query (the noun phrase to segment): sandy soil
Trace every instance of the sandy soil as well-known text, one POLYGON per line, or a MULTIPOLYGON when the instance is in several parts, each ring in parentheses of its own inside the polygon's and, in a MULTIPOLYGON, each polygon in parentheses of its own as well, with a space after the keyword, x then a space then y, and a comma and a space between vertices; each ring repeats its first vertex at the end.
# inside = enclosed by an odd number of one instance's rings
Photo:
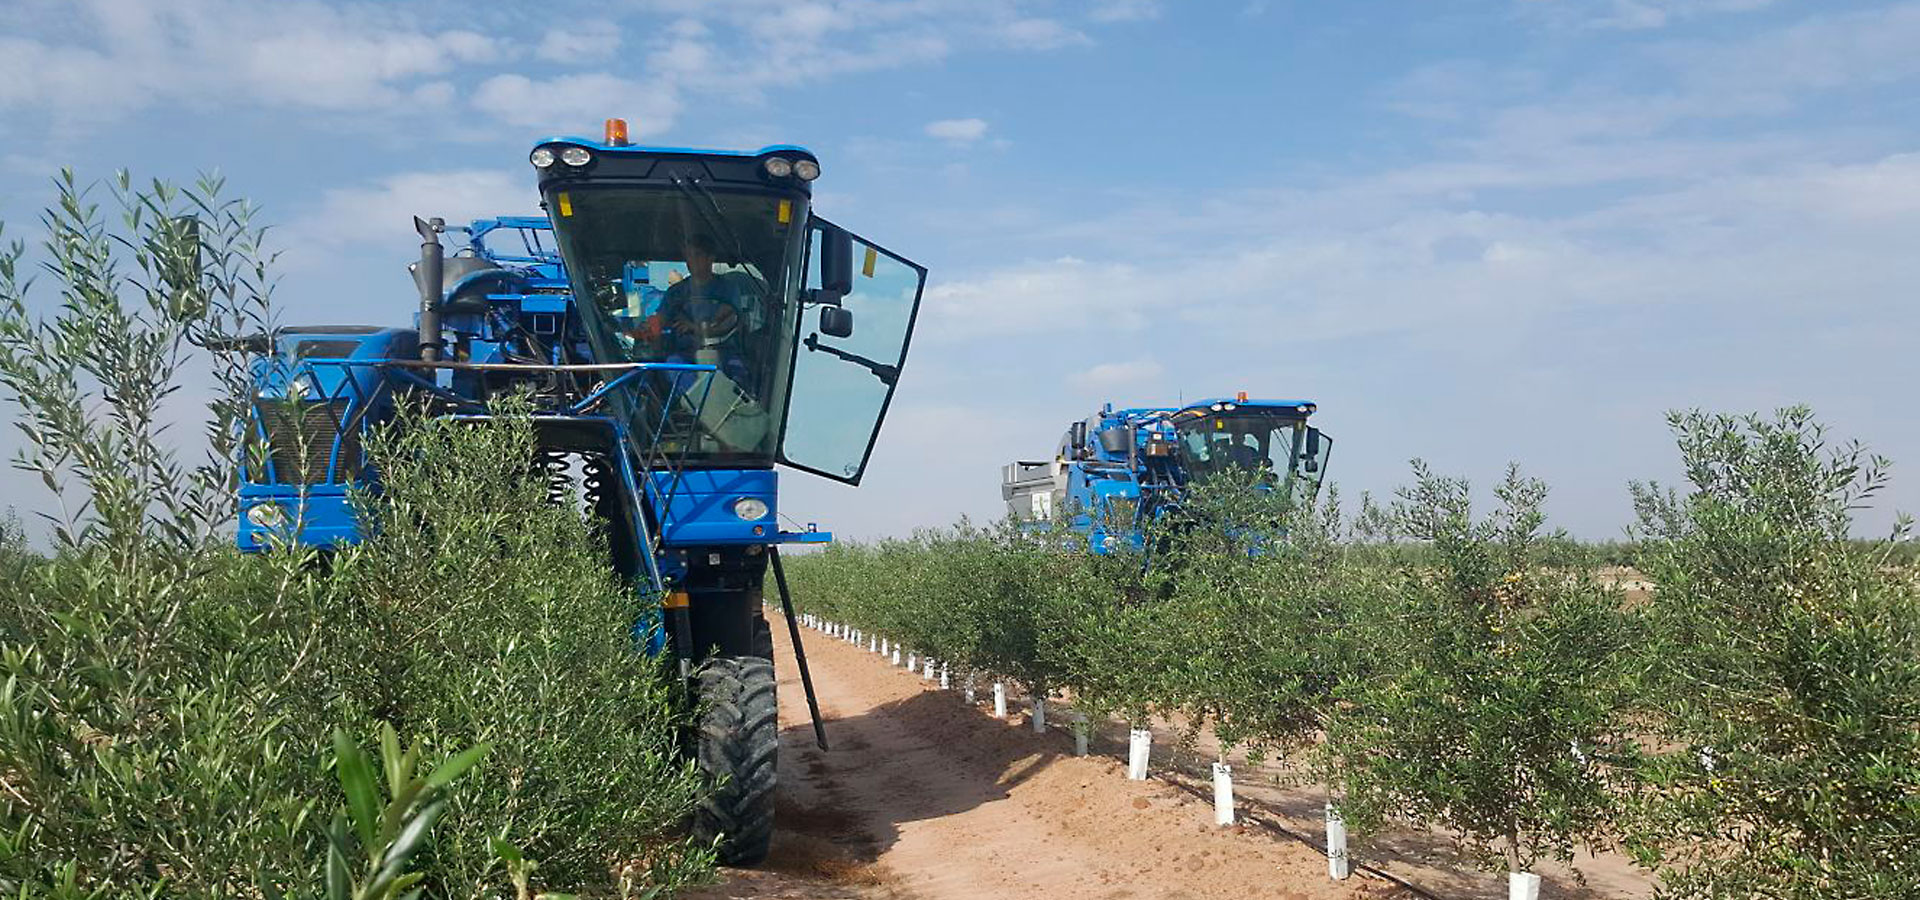
MULTIPOLYGON (((1071 736, 1060 727, 1038 736, 1030 730, 1023 701, 1007 722, 992 718, 989 689, 970 707, 958 689, 946 691, 851 645, 803 630, 832 750, 817 749, 783 623, 775 625, 781 697, 781 795, 774 852, 758 871, 728 870, 725 883, 690 895, 699 898, 1113 898, 1279 898, 1285 900, 1409 897, 1503 897, 1505 877, 1460 873, 1446 854, 1446 842, 1427 835, 1401 835, 1368 852, 1379 868, 1361 867, 1345 882, 1331 881, 1320 850, 1319 796, 1273 784, 1280 772, 1236 766, 1243 825, 1214 827, 1205 759, 1156 744, 1154 777, 1142 783, 1125 780, 1124 728, 1111 724, 1096 734, 1090 757, 1073 757, 1071 736)), ((1600 898, 1642 896, 1646 886, 1624 866, 1582 866, 1592 883, 1583 889, 1559 872, 1551 874, 1542 896, 1600 898)))

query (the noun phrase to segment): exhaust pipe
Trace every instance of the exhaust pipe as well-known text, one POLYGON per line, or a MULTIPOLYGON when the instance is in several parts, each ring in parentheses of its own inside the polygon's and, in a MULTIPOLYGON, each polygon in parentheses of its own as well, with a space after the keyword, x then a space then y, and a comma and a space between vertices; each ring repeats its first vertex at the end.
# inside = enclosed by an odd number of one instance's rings
POLYGON ((443 299, 444 252, 439 236, 445 221, 437 217, 425 221, 416 216, 413 221, 422 239, 420 258, 415 274, 421 301, 418 330, 419 359, 432 363, 439 359, 441 347, 439 308, 443 299))

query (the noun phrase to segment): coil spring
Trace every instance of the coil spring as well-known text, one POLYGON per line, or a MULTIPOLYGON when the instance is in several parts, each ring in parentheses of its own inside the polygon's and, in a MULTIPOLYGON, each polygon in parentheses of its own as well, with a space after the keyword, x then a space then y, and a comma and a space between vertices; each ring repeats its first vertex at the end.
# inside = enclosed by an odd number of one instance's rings
POLYGON ((546 480, 548 502, 553 505, 562 505, 570 499, 571 490, 568 476, 569 462, 567 453, 560 451, 541 451, 536 460, 536 465, 543 474, 546 480))
POLYGON ((584 492, 588 508, 605 516, 606 505, 611 501, 613 494, 611 490, 614 476, 606 460, 599 456, 589 456, 584 460, 582 480, 584 492))

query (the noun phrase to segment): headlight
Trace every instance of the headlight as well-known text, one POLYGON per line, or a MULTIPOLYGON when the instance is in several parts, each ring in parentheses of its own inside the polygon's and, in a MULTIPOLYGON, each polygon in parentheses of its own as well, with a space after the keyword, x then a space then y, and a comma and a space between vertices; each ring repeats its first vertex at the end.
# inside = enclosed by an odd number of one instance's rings
POLYGON ((255 526, 262 528, 276 528, 283 524, 287 518, 281 506, 275 503, 268 502, 258 504, 248 508, 245 514, 248 521, 255 526))
POLYGON ((761 519, 768 515, 769 509, 766 503, 758 498, 748 497, 736 500, 732 506, 733 513, 741 520, 750 521, 761 519))
POLYGON ((764 163, 765 169, 769 175, 778 178, 784 178, 793 174, 794 168, 793 162, 785 158, 776 156, 767 158, 764 163))
POLYGON ((817 179, 820 174, 820 168, 818 163, 811 160, 802 159, 793 162, 792 167, 793 174, 805 181, 811 181, 817 179))
POLYGON ((550 147, 540 147, 533 150, 530 155, 529 160, 534 167, 544 169, 552 166, 556 160, 555 152, 550 147))
POLYGON ((591 153, 586 148, 575 146, 570 146, 563 149, 560 153, 560 160, 570 166, 579 167, 587 165, 592 159, 591 153))
POLYGON ((1116 537, 1112 536, 1107 536, 1102 539, 1101 544, 1102 548, 1109 551, 1114 550, 1118 544, 1116 537))

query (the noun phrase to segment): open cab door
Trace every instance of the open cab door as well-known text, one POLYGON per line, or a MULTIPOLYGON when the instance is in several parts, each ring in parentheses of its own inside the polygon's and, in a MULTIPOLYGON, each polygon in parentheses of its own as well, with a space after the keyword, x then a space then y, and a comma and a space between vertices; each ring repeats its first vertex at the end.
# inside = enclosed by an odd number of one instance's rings
POLYGON ((926 269, 815 216, 809 223, 808 246, 797 338, 790 374, 791 392, 782 428, 779 459, 783 464, 849 484, 860 483, 904 363, 925 282, 926 269))

